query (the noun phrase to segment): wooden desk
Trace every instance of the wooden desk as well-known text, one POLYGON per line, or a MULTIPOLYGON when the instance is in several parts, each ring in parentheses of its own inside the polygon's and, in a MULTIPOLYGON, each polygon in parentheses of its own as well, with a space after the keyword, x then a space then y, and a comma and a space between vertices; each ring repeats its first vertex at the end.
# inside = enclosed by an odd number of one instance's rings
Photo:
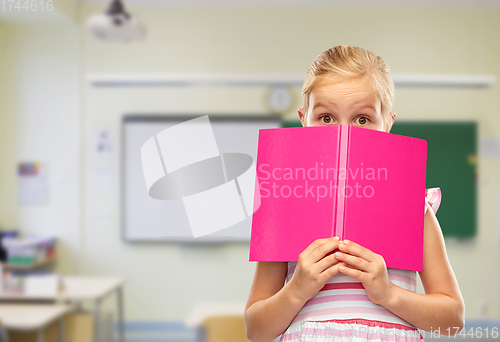
MULTIPOLYGON (((0 304, 0 320, 7 331, 12 330, 27 331, 38 330, 38 342, 43 342, 43 329, 55 320, 59 320, 60 324, 59 329, 59 340, 64 341, 64 326, 63 317, 70 309, 70 307, 63 305, 31 304, 0 304)), ((8 340, 8 334, 6 331, 4 338, 8 340)))
POLYGON ((119 330, 119 341, 124 341, 124 325, 123 302, 123 292, 122 288, 125 282, 124 278, 118 277, 85 277, 62 277, 62 281, 63 287, 61 292, 56 295, 33 295, 2 293, 0 291, 0 301, 7 302, 17 301, 26 302, 41 301, 65 304, 80 304, 85 301, 94 301, 95 334, 97 342, 99 325, 102 300, 114 292, 117 294, 117 301, 118 319, 120 327, 119 330))

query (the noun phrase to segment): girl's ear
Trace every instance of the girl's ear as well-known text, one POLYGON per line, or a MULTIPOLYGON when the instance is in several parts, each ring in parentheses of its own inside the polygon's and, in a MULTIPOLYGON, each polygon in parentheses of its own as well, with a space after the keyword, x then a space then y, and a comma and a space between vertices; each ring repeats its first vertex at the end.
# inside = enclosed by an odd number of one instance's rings
POLYGON ((391 111, 388 119, 386 123, 386 132, 390 132, 391 129, 394 122, 396 118, 396 113, 392 112, 391 111))
POLYGON ((298 115, 302 125, 303 127, 307 126, 305 124, 305 115, 303 109, 304 108, 299 108, 298 111, 298 115))

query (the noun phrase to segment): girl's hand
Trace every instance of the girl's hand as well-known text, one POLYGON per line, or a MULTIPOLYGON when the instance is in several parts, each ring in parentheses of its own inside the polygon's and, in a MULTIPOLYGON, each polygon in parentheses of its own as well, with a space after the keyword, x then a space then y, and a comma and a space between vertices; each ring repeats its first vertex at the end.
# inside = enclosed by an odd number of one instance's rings
POLYGON ((389 301, 394 290, 395 285, 391 281, 388 275, 387 268, 383 257, 375 253, 368 249, 348 240, 344 240, 339 245, 340 252, 335 252, 335 257, 340 260, 339 271, 344 274, 360 281, 364 287, 369 298, 373 303, 383 305, 389 301))
POLYGON ((330 278, 339 272, 338 268, 340 264, 333 254, 325 255, 339 248, 339 237, 332 238, 318 239, 311 243, 299 256, 293 276, 288 284, 292 289, 291 293, 293 293, 294 297, 299 300, 305 302, 315 295, 326 283, 330 278))

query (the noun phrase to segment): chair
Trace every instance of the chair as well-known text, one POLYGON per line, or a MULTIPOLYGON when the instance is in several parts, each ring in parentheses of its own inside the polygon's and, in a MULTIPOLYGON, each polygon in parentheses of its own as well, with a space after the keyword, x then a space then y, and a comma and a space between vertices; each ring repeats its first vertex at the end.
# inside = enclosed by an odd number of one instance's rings
POLYGON ((246 333, 243 315, 229 314, 227 315, 218 315, 206 317, 203 321, 201 327, 204 334, 203 342, 251 342, 246 338, 246 333))

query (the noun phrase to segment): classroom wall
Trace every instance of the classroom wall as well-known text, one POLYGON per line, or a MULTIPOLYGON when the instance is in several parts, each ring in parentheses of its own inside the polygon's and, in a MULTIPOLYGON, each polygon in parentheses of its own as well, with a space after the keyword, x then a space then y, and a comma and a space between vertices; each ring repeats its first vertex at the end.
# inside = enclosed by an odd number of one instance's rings
MULTIPOLYGON (((4 26, 0 21, 0 123, 6 122, 5 107, 5 89, 4 85, 5 79, 5 69, 4 56, 5 50, 4 45, 5 37, 4 30, 4 26)), ((5 154, 5 125, 0 125, 0 193, 1 194, 4 187, 4 158, 2 158, 5 154)), ((4 197, 0 195, 0 214, 0 218, 3 217, 4 207, 3 199, 4 197)))
POLYGON ((11 149, 9 149, 9 145, 12 145, 13 138, 10 127, 12 127, 11 103, 13 102, 13 87, 9 87, 9 82, 12 77, 8 72, 7 62, 8 58, 8 32, 9 26, 4 22, 0 20, 0 119, 2 124, 0 124, 0 217, 0 227, 4 229, 12 228, 15 215, 15 202, 10 198, 15 190, 13 182, 13 177, 9 171, 13 158, 11 149))
POLYGON ((2 122, 0 126, 1 158, 0 171, 2 171, 0 205, 1 209, 0 226, 5 229, 17 229, 26 234, 56 235, 59 240, 60 257, 57 263, 57 268, 60 272, 71 274, 78 271, 81 247, 80 216, 80 174, 79 125, 78 66, 76 25, 71 25, 67 22, 36 24, 3 23, 1 28, 4 38, 2 42, 3 60, 2 122), (48 167, 48 203, 44 205, 32 205, 22 206, 18 204, 16 171, 17 163, 25 161, 40 161, 48 167))
MULTIPOLYGON (((5 119, 11 133, 0 139, 14 147, 0 150, 3 163, 0 223, 21 227, 24 232, 58 232, 64 245, 57 269, 66 274, 80 270, 82 274, 124 275, 127 279, 125 308, 127 320, 182 320, 198 300, 246 300, 256 265, 248 262, 249 243, 195 246, 172 243, 137 244, 121 241, 119 224, 120 182, 120 118, 122 114, 160 114, 251 113, 265 115, 265 87, 218 88, 117 88, 111 89, 93 88, 82 78, 80 104, 77 108, 79 90, 75 68, 80 64, 83 75, 151 73, 305 73, 311 62, 320 53, 333 45, 358 45, 374 51, 384 58, 394 74, 494 74, 500 79, 500 11, 354 9, 327 7, 220 7, 208 8, 128 6, 148 27, 148 37, 145 42, 126 44, 103 44, 84 34, 80 63, 74 59, 78 54, 76 29, 68 23, 68 30, 19 26, 5 30, 8 41, 7 65, 14 65, 4 78, 11 86, 9 113, 5 119), (59 193, 48 206, 41 208, 19 208, 16 201, 15 177, 11 174, 16 161, 24 158, 44 158, 60 167, 51 169, 55 179, 67 179, 67 186, 52 185, 59 193), (98 158, 91 152, 92 134, 97 129, 107 129, 112 133, 113 153, 107 158, 98 158), (97 170, 109 167, 112 176, 110 192, 96 191, 97 170), (37 45, 50 67, 28 67, 35 73, 27 78, 25 68, 36 58, 28 52, 37 45), (53 79, 50 88, 58 96, 56 102, 40 98, 41 83, 53 79), (53 132, 61 132, 57 139, 53 132)), ((448 255, 465 299, 467 318, 498 317, 500 313, 500 259, 497 221, 500 159, 480 159, 478 193, 478 236, 470 241, 446 240, 448 255)), ((398 120, 478 120, 479 138, 500 137, 499 115, 500 89, 498 84, 488 89, 461 89, 397 88, 394 109, 398 120)), ((82 17, 103 10, 95 6, 84 5, 82 17)), ((296 110, 291 110, 284 117, 296 118, 296 110)), ((295 89, 298 108, 301 89, 295 89)))

